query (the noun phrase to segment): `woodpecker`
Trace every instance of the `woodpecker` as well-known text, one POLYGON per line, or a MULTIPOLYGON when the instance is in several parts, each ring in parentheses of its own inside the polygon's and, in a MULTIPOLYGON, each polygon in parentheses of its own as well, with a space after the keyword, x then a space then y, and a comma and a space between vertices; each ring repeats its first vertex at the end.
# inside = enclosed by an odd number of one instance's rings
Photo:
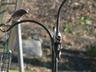
POLYGON ((23 9, 19 9, 15 11, 11 16, 7 22, 8 23, 12 20, 19 20, 21 16, 22 16, 27 13, 28 13, 28 10, 23 9))
POLYGON ((56 36, 56 30, 57 32, 56 27, 53 27, 53 37, 55 41, 57 40, 61 43, 61 34, 59 30, 58 32, 58 36, 56 36), (56 39, 56 40, 55 40, 55 39, 56 39), (60 41, 59 41, 59 40, 60 40, 60 41))
POLYGON ((54 41, 54 47, 57 47, 55 48, 56 56, 58 59, 58 61, 61 57, 61 51, 62 47, 61 42, 62 44, 62 39, 60 31, 58 31, 58 35, 56 37, 56 30, 57 32, 56 27, 54 27, 54 31, 53 35, 54 41))

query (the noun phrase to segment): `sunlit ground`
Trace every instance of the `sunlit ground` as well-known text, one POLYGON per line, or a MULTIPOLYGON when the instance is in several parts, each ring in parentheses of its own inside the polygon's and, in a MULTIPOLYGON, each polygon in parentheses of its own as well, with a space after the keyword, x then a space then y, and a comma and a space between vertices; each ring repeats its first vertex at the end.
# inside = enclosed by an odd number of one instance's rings
POLYGON ((15 70, 11 70, 8 72, 20 72, 16 70, 15 70))
MULTIPOLYGON (((9 70, 9 72, 20 72, 17 70, 9 70)), ((30 72, 32 71, 26 70, 24 71, 26 72, 30 72)))

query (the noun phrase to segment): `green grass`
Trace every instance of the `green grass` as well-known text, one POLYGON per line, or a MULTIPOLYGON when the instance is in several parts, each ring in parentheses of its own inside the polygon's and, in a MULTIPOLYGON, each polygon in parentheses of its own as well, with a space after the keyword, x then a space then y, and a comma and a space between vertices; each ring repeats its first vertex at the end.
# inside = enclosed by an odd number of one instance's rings
MULTIPOLYGON (((9 72, 20 72, 17 70, 9 70, 9 72)), ((25 70, 25 72, 31 72, 33 71, 25 70)))
POLYGON ((9 70, 9 72, 20 72, 17 70, 9 70))

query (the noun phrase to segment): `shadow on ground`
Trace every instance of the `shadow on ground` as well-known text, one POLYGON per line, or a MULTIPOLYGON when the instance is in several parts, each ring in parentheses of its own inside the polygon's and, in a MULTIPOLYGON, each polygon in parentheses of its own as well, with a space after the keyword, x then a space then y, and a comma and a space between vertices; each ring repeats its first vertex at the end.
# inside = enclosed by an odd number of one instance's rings
MULTIPOLYGON (((67 49, 63 50, 62 51, 62 58, 59 63, 59 70, 62 71, 71 71, 86 72, 95 72, 96 70, 96 59, 88 58, 90 57, 86 56, 86 52, 79 51, 65 50, 67 49)), ((37 60, 39 59, 28 59, 26 58, 24 59, 25 63, 30 64, 32 64, 34 66, 39 66, 37 67, 41 66, 39 67, 45 67, 49 69, 53 68, 52 67, 52 63, 50 62, 43 62, 39 60, 41 59, 37 60)), ((14 62, 17 62, 16 59, 14 59, 15 58, 17 57, 13 57, 13 59, 14 62)))

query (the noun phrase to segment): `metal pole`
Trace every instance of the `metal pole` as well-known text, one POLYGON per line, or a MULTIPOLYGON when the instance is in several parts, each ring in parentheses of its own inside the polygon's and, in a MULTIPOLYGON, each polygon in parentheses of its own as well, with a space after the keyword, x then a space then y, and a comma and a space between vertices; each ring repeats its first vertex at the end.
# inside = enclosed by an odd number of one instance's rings
POLYGON ((18 28, 18 36, 19 40, 18 38, 19 42, 18 40, 19 44, 19 65, 20 67, 19 68, 20 72, 24 72, 24 65, 23 56, 23 52, 22 43, 22 39, 21 35, 22 37, 21 32, 21 25, 19 23, 18 28))
MULTIPOLYGON (((14 29, 16 34, 15 34, 17 38, 16 37, 17 41, 16 42, 18 43, 14 43, 19 45, 17 45, 18 51, 18 60, 19 68, 19 72, 24 72, 24 64, 23 57, 23 53, 22 40, 21 27, 21 25, 19 23, 14 29)), ((19 21, 13 21, 12 25, 13 24, 17 22, 19 21)))
MULTIPOLYGON (((18 58, 19 64, 19 72, 24 72, 24 67, 23 54, 22 41, 21 26, 20 24, 18 25, 17 26, 18 34, 18 38, 19 42, 18 40, 19 46, 19 51, 18 49, 19 54, 18 58)), ((15 9, 20 8, 22 3, 22 0, 16 0, 16 4, 17 2, 16 7, 15 9)))
MULTIPOLYGON (((60 34, 59 30, 60 18, 60 12, 64 4, 67 0, 63 0, 63 1, 60 6, 57 13, 57 18, 56 25, 56 29, 54 37, 54 45, 53 46, 55 50, 54 59, 54 65, 53 69, 54 67, 53 72, 58 72, 58 59, 59 61, 58 57, 59 53, 57 53, 61 51, 59 51, 60 47, 59 49, 61 43, 59 42, 58 44, 58 37, 62 37, 58 34, 60 34)), ((59 41, 60 41, 60 40, 59 39, 59 41)))

